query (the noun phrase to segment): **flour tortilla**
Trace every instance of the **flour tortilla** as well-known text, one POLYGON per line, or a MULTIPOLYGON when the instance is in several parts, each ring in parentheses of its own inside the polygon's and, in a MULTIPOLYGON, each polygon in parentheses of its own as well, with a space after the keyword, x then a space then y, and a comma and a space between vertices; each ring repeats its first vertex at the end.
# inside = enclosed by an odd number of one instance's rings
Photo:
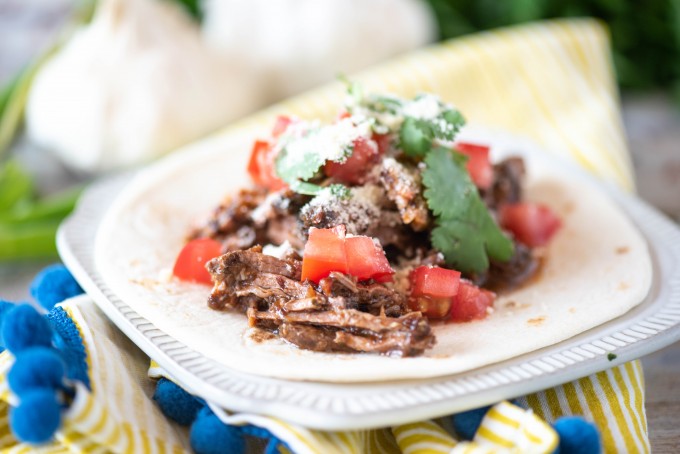
POLYGON ((543 153, 502 134, 483 132, 472 133, 468 138, 493 145, 492 154, 497 157, 522 149, 529 167, 527 199, 548 204, 563 220, 563 227, 546 250, 546 257, 539 277, 521 289, 503 295, 495 302, 495 311, 487 319, 463 324, 434 325, 437 344, 422 356, 413 358, 391 358, 368 354, 330 354, 301 350, 278 339, 256 341, 243 313, 211 311, 206 303, 210 287, 180 282, 172 278, 171 269, 191 223, 205 217, 228 193, 250 184, 245 170, 252 139, 263 131, 253 126, 210 139, 143 171, 121 194, 104 219, 96 243, 97 267, 109 287, 131 307, 161 330, 200 353, 236 370, 254 374, 288 379, 336 382, 361 382, 444 376, 474 369, 555 344, 622 315, 643 300, 651 285, 652 266, 645 240, 624 213, 598 189, 569 167, 545 158, 543 153))

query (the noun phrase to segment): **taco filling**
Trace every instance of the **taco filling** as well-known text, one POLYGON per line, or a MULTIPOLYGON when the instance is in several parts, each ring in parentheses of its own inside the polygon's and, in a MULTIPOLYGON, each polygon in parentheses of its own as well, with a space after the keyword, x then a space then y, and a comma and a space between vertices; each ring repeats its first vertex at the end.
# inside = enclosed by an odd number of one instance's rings
POLYGON ((455 140, 465 119, 454 107, 427 93, 410 100, 390 96, 364 95, 357 86, 350 86, 346 105, 333 124, 280 116, 268 138, 254 142, 248 168, 255 187, 228 196, 212 215, 193 230, 175 265, 174 273, 179 279, 214 284, 208 303, 214 310, 244 312, 250 325, 269 331, 303 349, 327 352, 366 352, 400 356, 417 356, 435 344, 432 323, 467 323, 490 315, 497 293, 522 285, 538 271, 541 250, 559 229, 562 222, 548 206, 523 201, 522 191, 525 168, 522 159, 514 156, 492 164, 487 145, 455 140))

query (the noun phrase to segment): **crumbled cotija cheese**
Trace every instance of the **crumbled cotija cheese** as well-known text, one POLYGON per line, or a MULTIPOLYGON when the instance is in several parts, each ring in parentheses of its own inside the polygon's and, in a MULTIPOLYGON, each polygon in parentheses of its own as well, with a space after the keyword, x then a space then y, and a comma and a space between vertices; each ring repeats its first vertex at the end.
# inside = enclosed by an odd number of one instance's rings
POLYGON ((270 244, 265 245, 262 250, 262 254, 270 256, 275 257, 279 259, 283 259, 286 255, 294 250, 288 240, 281 244, 281 245, 277 246, 270 244))
POLYGON ((250 216, 256 226, 263 226, 271 214, 273 209, 273 203, 281 199, 281 192, 275 192, 269 194, 262 203, 253 210, 250 214, 250 216))
POLYGON ((420 96, 414 100, 406 103, 405 104, 402 109, 402 115, 408 117, 419 119, 434 119, 442 113, 442 104, 437 96, 428 94, 420 96))
POLYGON ((366 185, 361 187, 351 188, 350 197, 342 198, 337 196, 328 188, 323 189, 320 193, 301 209, 301 216, 306 217, 317 211, 323 211, 333 218, 333 225, 345 225, 348 234, 363 235, 371 227, 371 223, 380 216, 380 204, 384 194, 383 189, 375 185, 366 185))
POLYGON ((334 124, 321 127, 318 122, 314 123, 305 122, 290 128, 291 132, 285 134, 280 142, 285 149, 289 160, 289 165, 292 166, 305 161, 310 154, 318 155, 323 161, 345 162, 351 153, 351 147, 355 140, 362 137, 367 139, 371 137, 371 125, 372 121, 364 120, 355 124, 356 118, 349 117, 341 120, 334 124), (305 129, 306 133, 300 134, 305 129))

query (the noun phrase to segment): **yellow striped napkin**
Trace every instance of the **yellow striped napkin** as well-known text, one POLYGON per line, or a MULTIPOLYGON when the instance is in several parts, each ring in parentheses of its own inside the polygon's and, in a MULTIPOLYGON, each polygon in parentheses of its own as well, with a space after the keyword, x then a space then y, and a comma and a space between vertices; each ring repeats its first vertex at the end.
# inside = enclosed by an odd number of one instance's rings
MULTIPOLYGON (((412 54, 354 77, 370 90, 391 91, 407 96, 423 91, 435 92, 460 107, 470 122, 500 128, 532 138, 553 153, 572 158, 593 173, 628 190, 634 189, 632 171, 619 115, 606 29, 590 19, 542 23, 470 36, 412 54)), ((605 452, 649 452, 644 404, 644 384, 640 364, 636 361, 548 390, 518 399, 519 406, 532 411, 526 411, 504 402, 491 409, 472 443, 454 440, 449 419, 418 422, 387 429, 332 433, 309 430, 271 418, 245 414, 218 415, 231 424, 253 424, 267 429, 298 453, 367 453, 377 452, 418 454, 512 452, 551 452, 556 442, 554 431, 545 423, 564 415, 582 415, 599 426, 605 452)), ((41 449, 45 452, 117 452, 148 453, 181 452, 189 449, 186 431, 169 422, 151 402, 154 382, 147 377, 148 359, 115 329, 86 296, 63 305, 78 325, 87 348, 93 392, 80 386, 54 443, 41 449)), ((343 92, 334 84, 275 106, 232 127, 240 127, 285 111, 305 117, 333 117, 343 92)), ((7 452, 35 452, 34 448, 15 442, 7 423, 8 403, 12 399, 4 379, 0 378, 0 448, 7 452)), ((4 376, 13 359, 6 353, 0 355, 0 377, 4 376)), ((165 375, 162 369, 152 366, 151 375, 165 375)))

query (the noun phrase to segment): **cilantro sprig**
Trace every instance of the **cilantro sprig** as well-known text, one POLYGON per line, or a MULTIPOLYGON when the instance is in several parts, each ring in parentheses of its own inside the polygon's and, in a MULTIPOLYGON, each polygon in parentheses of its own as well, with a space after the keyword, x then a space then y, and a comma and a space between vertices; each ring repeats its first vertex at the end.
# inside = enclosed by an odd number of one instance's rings
MULTIPOLYGON (((311 128, 300 136, 285 136, 281 139, 281 147, 275 160, 275 170, 278 176, 288 184, 292 190, 298 193, 309 195, 316 195, 324 188, 309 181, 318 175, 325 162, 345 162, 352 154, 354 150, 354 137, 350 136, 338 141, 331 128, 337 128, 339 125, 327 125, 325 126, 311 128), (332 139, 336 139, 335 143, 332 139)), ((350 126, 356 129, 360 126, 350 126)))
MULTIPOLYGON (((453 140, 466 121, 460 112, 452 106, 431 95, 421 95, 412 100, 406 100, 390 95, 364 95, 359 85, 348 83, 349 102, 346 106, 349 112, 365 119, 373 130, 381 134, 387 132, 399 137, 399 146, 405 155, 425 163, 422 178, 425 189, 423 194, 436 220, 436 225, 431 234, 431 240, 434 247, 443 253, 447 264, 463 272, 480 273, 489 268, 490 259, 507 262, 514 252, 513 242, 502 231, 491 216, 466 168, 466 157, 442 145, 453 140)), ((324 188, 308 181, 316 176, 324 164, 329 160, 338 162, 352 155, 352 148, 337 149, 328 154, 321 153, 318 145, 298 148, 293 152, 285 145, 276 158, 276 173, 296 192, 311 195, 318 195, 324 188)), ((329 188, 335 194, 347 196, 347 188, 341 186, 329 188)))
POLYGON ((465 124, 465 120, 458 110, 447 105, 441 104, 441 112, 434 118, 421 118, 405 116, 399 134, 400 143, 404 153, 410 156, 424 156, 430 151, 432 144, 435 140, 444 141, 450 141, 454 139, 461 127, 465 124))
POLYGON ((431 238, 433 246, 443 253, 447 263, 460 271, 476 273, 485 271, 489 266, 489 257, 503 262, 510 259, 514 251, 513 243, 501 230, 491 216, 480 196, 465 167, 466 157, 443 147, 435 147, 430 149, 424 160, 426 168, 423 172, 422 180, 426 188, 424 195, 430 209, 436 217, 437 225, 432 232, 431 238))

